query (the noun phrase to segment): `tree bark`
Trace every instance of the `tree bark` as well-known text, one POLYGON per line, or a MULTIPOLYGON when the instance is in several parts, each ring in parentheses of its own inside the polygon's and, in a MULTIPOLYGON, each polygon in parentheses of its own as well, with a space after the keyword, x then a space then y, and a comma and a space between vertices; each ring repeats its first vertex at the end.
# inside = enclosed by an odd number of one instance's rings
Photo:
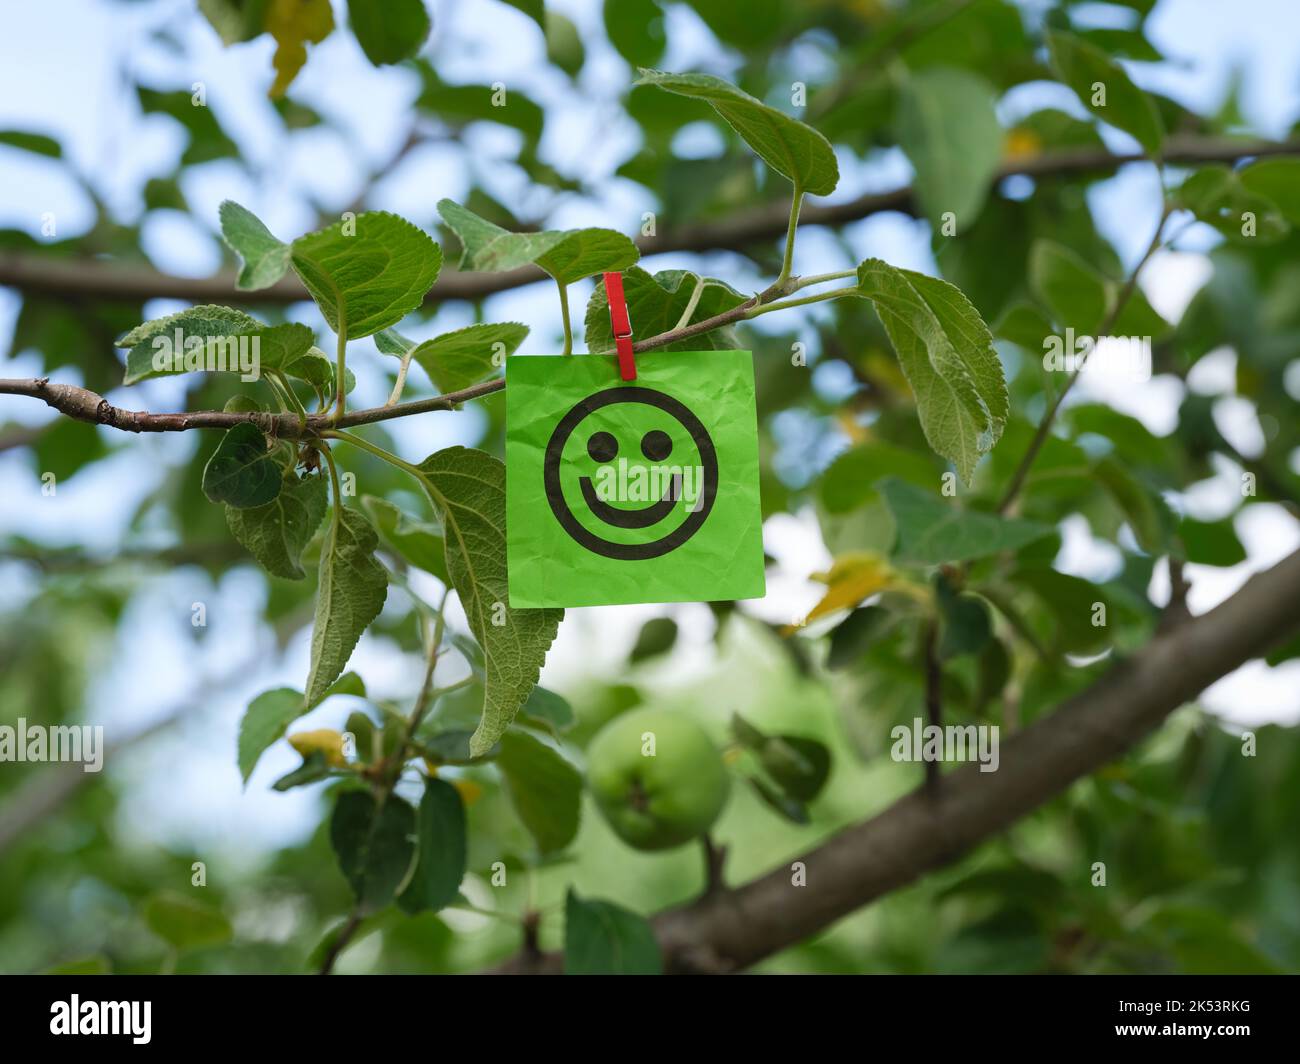
MULTIPOLYGON (((1269 570, 1252 577, 1238 592, 1207 613, 1160 632, 1137 655, 1118 663, 1105 677, 1002 745, 999 770, 985 774, 973 763, 943 776, 936 797, 920 787, 879 814, 842 831, 824 843, 738 888, 707 893, 689 905, 665 911, 652 920, 669 972, 740 970, 820 932, 842 917, 960 857, 1131 748, 1162 723, 1166 717, 1218 679, 1300 630, 1300 554, 1298 550, 1269 570), (791 885, 795 862, 804 865, 806 886, 791 885)), ((562 969, 562 956, 553 953, 531 958, 517 955, 494 970, 500 973, 555 973, 562 969)))
MULTIPOLYGON (((57 258, 24 252, 0 253, 0 286, 11 286, 31 295, 60 299, 92 298, 131 302, 164 297, 198 303, 283 304, 307 300, 310 296, 292 273, 267 288, 252 292, 235 290, 233 272, 205 278, 172 277, 141 265, 91 259, 57 258)), ((636 240, 643 256, 665 253, 744 249, 785 235, 789 212, 788 202, 774 202, 724 219, 700 222, 636 240)), ((1108 171, 1147 160, 1142 153, 1116 153, 1094 149, 1075 149, 1022 158, 1008 163, 994 176, 993 185, 1014 174, 1036 178, 1108 171)), ((1271 142, 1172 136, 1161 157, 1170 163, 1231 162, 1249 157, 1300 154, 1300 141, 1271 142)), ((800 226, 840 226, 887 210, 916 215, 914 193, 910 185, 881 193, 868 193, 840 203, 805 205, 800 226)), ((426 303, 480 299, 497 292, 544 280, 546 276, 534 266, 501 273, 445 272, 426 297, 426 303)))

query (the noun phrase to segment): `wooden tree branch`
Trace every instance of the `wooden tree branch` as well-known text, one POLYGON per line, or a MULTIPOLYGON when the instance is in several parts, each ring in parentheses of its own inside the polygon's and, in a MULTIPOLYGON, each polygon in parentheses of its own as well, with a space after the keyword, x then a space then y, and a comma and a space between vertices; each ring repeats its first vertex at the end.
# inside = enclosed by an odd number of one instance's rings
MULTIPOLYGON (((670 972, 744 968, 822 931, 842 917, 952 861, 1067 789, 1071 784, 1125 753, 1211 683, 1300 630, 1300 554, 1299 550, 1265 572, 1254 576, 1235 594, 1208 613, 1157 634, 1138 654, 1117 664, 1104 678, 1003 744, 999 770, 985 774, 973 763, 944 776, 936 799, 922 786, 879 814, 846 829, 819 846, 741 887, 707 894, 691 904, 659 914, 652 922, 670 972), (792 886, 792 863, 804 865, 807 886, 792 886)), ((556 953, 530 959, 521 954, 494 969, 502 973, 559 972, 562 960, 556 953)))
MULTIPOLYGON (((205 278, 188 278, 165 275, 145 266, 92 259, 58 258, 25 252, 0 253, 0 286, 12 286, 28 294, 58 299, 93 298, 136 303, 151 298, 169 298, 197 303, 282 304, 308 300, 308 293, 292 274, 256 293, 235 290, 233 272, 205 278)), ((702 221, 636 240, 643 256, 674 252, 745 249, 786 235, 789 203, 775 202, 718 221, 702 221)), ((1015 175, 1038 178, 1110 171, 1147 158, 1140 153, 1116 153, 1092 149, 1076 149, 1010 161, 994 177, 993 184, 1015 175)), ((1250 157, 1300 153, 1300 140, 1273 142, 1194 137, 1172 137, 1162 158, 1169 163, 1231 162, 1250 157)), ((868 193, 842 203, 805 205, 800 226, 839 226, 889 210, 915 215, 917 210, 911 186, 880 193, 868 193)), ((508 272, 491 274, 445 271, 426 298, 427 304, 459 299, 472 300, 545 279, 543 272, 531 266, 508 272)))
MULTIPOLYGON (((133 432, 168 432, 198 429, 229 429, 240 423, 251 422, 278 439, 301 439, 317 437, 324 430, 354 427, 434 411, 456 409, 461 403, 505 389, 505 380, 495 379, 435 397, 349 412, 335 421, 332 411, 309 416, 304 423, 293 413, 202 411, 182 413, 154 413, 127 410, 114 406, 96 392, 79 386, 52 382, 47 378, 28 379, 0 379, 0 395, 18 395, 41 399, 50 407, 74 419, 133 432)), ((639 341, 632 346, 639 352, 655 349, 743 320, 753 309, 779 296, 783 290, 774 285, 735 307, 707 319, 639 341)))

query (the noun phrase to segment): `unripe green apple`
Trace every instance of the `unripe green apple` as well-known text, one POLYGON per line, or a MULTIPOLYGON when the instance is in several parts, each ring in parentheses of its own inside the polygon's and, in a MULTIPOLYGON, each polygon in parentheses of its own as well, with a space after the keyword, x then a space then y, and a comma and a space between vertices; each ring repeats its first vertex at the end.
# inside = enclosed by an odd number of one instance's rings
POLYGON ((641 850, 660 850, 677 846, 706 833, 725 805, 730 781, 722 758, 705 731, 695 721, 679 713, 648 708, 620 715, 598 732, 588 748, 588 777, 597 806, 616 833, 628 844, 641 850))

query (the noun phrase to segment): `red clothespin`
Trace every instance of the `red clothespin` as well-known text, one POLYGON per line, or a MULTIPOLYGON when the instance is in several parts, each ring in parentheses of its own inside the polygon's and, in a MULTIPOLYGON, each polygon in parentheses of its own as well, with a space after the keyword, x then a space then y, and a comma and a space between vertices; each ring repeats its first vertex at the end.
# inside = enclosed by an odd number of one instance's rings
POLYGON ((603 275, 611 319, 613 336, 615 340, 621 378, 626 381, 636 380, 636 369, 632 341, 632 330, 626 304, 621 272, 605 272, 603 275))

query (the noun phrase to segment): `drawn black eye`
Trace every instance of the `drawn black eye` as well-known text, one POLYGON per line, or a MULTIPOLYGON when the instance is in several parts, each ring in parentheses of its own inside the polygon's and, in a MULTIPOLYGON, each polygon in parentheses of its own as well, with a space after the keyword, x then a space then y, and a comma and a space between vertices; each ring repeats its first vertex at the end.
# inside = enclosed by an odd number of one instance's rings
POLYGON ((600 431, 593 434, 588 441, 587 448, 588 453, 592 460, 599 463, 607 462, 613 459, 618 451, 618 443, 615 437, 609 432, 600 431))
POLYGON ((672 441, 668 434, 660 430, 653 430, 645 434, 641 442, 641 451, 646 458, 653 461, 663 461, 672 451, 672 441))

